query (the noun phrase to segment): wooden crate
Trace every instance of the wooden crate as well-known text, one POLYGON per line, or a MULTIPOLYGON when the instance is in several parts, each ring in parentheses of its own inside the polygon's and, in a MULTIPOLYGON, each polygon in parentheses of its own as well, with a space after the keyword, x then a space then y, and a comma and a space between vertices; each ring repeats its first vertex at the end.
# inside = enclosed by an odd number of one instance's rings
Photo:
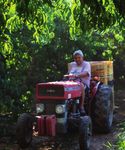
POLYGON ((91 66, 91 69, 92 77, 95 76, 99 76, 101 81, 102 82, 106 84, 107 84, 111 81, 113 80, 113 61, 92 61, 90 62, 91 66))

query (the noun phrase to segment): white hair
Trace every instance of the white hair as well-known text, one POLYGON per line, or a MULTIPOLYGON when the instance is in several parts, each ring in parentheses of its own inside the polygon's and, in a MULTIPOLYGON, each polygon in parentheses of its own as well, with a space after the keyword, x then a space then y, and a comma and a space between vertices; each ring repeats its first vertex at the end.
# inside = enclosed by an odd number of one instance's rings
POLYGON ((77 50, 73 53, 73 57, 74 56, 78 54, 83 57, 84 56, 82 51, 81 50, 77 50))

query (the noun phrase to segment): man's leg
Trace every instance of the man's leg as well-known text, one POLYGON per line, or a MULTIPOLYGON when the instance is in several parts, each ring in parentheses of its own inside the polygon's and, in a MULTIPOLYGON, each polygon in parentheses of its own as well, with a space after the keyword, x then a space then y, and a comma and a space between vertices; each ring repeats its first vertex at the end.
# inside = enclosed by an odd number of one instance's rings
POLYGON ((85 113, 84 106, 85 94, 85 87, 83 83, 81 83, 81 87, 82 95, 80 103, 80 112, 83 116, 85 113))

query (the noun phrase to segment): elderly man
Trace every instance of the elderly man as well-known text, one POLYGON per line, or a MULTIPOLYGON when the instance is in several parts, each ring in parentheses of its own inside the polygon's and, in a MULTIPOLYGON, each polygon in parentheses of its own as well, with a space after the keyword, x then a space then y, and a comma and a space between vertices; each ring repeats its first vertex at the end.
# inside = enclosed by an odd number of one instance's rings
POLYGON ((85 90, 87 86, 89 89, 90 84, 91 74, 91 68, 89 62, 88 62, 84 60, 84 56, 81 50, 76 50, 73 54, 74 62, 71 62, 68 67, 68 73, 71 74, 75 75, 77 81, 79 81, 81 86, 82 94, 82 98, 80 104, 80 113, 84 115, 85 113, 84 106, 85 90))

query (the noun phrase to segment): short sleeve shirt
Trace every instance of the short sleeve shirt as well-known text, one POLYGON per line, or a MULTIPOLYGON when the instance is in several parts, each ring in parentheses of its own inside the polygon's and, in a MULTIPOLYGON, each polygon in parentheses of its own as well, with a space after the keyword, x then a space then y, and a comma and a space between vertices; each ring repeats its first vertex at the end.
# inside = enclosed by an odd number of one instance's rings
POLYGON ((81 77, 82 82, 88 86, 89 87, 90 86, 91 72, 91 67, 89 62, 85 61, 83 61, 83 62, 79 67, 76 62, 72 62, 69 64, 69 68, 68 73, 71 74, 78 75, 82 73, 86 72, 90 75, 89 76, 82 78, 81 77))

